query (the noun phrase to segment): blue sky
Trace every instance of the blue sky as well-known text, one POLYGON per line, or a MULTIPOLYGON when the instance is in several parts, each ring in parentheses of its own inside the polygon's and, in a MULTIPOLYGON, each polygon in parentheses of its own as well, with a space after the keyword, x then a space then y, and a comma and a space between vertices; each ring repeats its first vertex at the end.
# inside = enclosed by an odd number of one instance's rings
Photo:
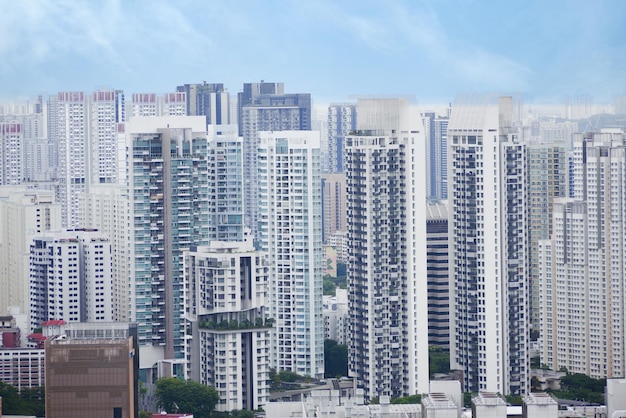
POLYGON ((348 100, 353 95, 411 95, 422 103, 446 103, 458 93, 479 92, 520 92, 536 101, 559 101, 564 94, 591 93, 596 101, 610 101, 614 95, 626 93, 626 2, 621 0, 531 0, 527 1, 449 0, 197 0, 0 0, 0 98, 5 100, 65 90, 93 90, 103 87, 121 88, 128 92, 173 92, 177 85, 202 81, 223 82, 232 94, 240 91, 243 81, 284 81, 286 92, 311 92, 316 103, 348 100))

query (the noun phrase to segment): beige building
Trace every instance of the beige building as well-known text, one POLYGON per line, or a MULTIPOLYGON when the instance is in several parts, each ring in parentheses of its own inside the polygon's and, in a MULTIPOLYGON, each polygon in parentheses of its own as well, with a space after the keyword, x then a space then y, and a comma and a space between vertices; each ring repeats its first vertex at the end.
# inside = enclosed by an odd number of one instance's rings
POLYGON ((342 173, 337 174, 321 174, 322 184, 322 201, 323 223, 323 241, 328 242, 330 236, 334 234, 338 231, 347 231, 346 189, 346 175, 342 173))
MULTIPOLYGON (((34 236, 47 231, 61 228, 61 210, 60 205, 55 204, 54 192, 34 189, 29 189, 25 186, 1 186, 0 191, 0 315, 6 314, 9 306, 18 306, 21 312, 29 312, 29 255, 30 245, 34 236)), ((22 332, 27 333, 27 329, 22 332)))

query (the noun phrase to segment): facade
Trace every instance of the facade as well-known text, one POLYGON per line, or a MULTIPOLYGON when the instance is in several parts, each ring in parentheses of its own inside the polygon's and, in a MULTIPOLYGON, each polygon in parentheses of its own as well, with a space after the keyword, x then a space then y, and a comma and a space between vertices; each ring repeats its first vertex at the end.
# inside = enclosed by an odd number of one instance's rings
POLYGON ((259 192, 258 187, 259 182, 258 167, 258 149, 260 145, 260 132, 295 130, 311 130, 311 99, 310 94, 262 94, 254 97, 251 103, 240 104, 242 113, 240 129, 242 133, 243 140, 245 193, 244 197, 246 226, 252 230, 254 237, 258 239, 258 225, 259 221, 257 217, 259 204, 258 197, 259 192))
POLYGON ((529 334, 528 237, 526 169, 526 149, 516 138, 512 117, 514 104, 511 97, 483 96, 459 97, 454 103, 448 130, 449 186, 450 298, 451 368, 463 371, 463 391, 468 392, 486 391, 504 394, 520 395, 528 392, 530 380, 529 334))
POLYGON ((336 288, 336 296, 323 296, 324 321, 325 327, 324 340, 328 339, 333 340, 342 345, 347 345, 349 341, 349 325, 348 296, 347 289, 336 288))
POLYGON ((186 101, 187 115, 194 116, 205 115, 207 125, 227 125, 231 123, 236 123, 236 120, 230 120, 230 97, 229 93, 225 91, 223 83, 208 83, 204 82, 201 84, 187 84, 177 87, 177 92, 184 92, 186 95, 186 101))
POLYGON ((110 323, 100 327, 93 324, 79 324, 66 328, 63 334, 47 339, 45 343, 45 361, 46 365, 45 392, 46 418, 73 418, 84 417, 87 411, 90 418, 108 418, 112 417, 131 418, 136 417, 138 390, 137 371, 138 371, 137 348, 135 339, 136 329, 131 325, 120 323, 110 323))
POLYGON ((280 95, 284 94, 284 83, 280 82, 266 82, 262 80, 260 83, 243 83, 243 90, 237 94, 237 123, 239 130, 239 136, 243 136, 243 106, 253 104, 257 96, 264 95, 280 95))
POLYGON ((328 162, 327 173, 344 173, 344 149, 345 137, 356 130, 357 113, 357 106, 353 103, 331 103, 328 108, 328 162))
POLYGON ((323 243, 327 243, 331 235, 339 231, 346 231, 347 225, 346 196, 346 176, 342 173, 337 174, 324 174, 321 176, 322 188, 323 239, 323 243))
POLYGON ((78 194, 88 192, 88 146, 89 128, 88 95, 82 92, 61 92, 54 96, 50 96, 48 104, 48 131, 54 147, 55 165, 56 169, 54 178, 59 184, 56 198, 62 209, 62 225, 66 228, 78 227, 77 219, 73 216, 78 212, 78 194))
POLYGON ((123 93, 117 90, 96 91, 91 95, 81 92, 61 92, 49 98, 48 107, 48 130, 53 149, 53 164, 56 168, 54 179, 58 182, 57 195, 57 202, 61 204, 63 227, 68 228, 82 227, 78 222, 78 195, 89 191, 90 183, 114 183, 125 180, 123 165, 124 148, 117 141, 117 125, 125 115, 122 107, 123 93))
POLYGON ((428 332, 426 240, 425 140, 420 118, 415 108, 404 99, 360 99, 357 105, 358 121, 356 134, 346 137, 346 159, 349 258, 347 269, 350 321, 349 374, 365 392, 365 399, 384 396, 395 397, 428 392, 428 332))
POLYGON ((447 174, 447 131, 449 120, 450 108, 447 115, 439 115, 434 112, 424 112, 423 117, 424 128, 427 138, 427 162, 427 195, 428 199, 436 201, 438 200, 447 199, 448 195, 447 191, 448 187, 447 174))
POLYGON ((254 250, 251 236, 242 242, 227 242, 213 241, 207 246, 198 247, 186 253, 185 262, 186 315, 191 324, 192 338, 188 340, 188 373, 191 379, 213 387, 219 392, 220 400, 216 410, 227 411, 244 409, 255 410, 269 401, 269 331, 272 323, 267 318, 268 276, 262 253, 254 250))
POLYGON ((489 392, 479 392, 476 396, 472 397, 472 416, 474 417, 497 418, 502 417, 502 418, 507 416, 507 404, 500 394, 489 392))
POLYGON ((348 242, 347 229, 342 231, 338 231, 328 237, 328 244, 335 249, 336 253, 336 261, 346 263, 348 259, 348 242))
POLYGON ((0 123, 0 185, 19 185, 24 181, 25 177, 24 144, 23 126, 19 123, 0 123))
POLYGON ((127 185, 107 184, 95 184, 90 186, 90 193, 79 195, 79 222, 86 228, 97 229, 105 236, 109 237, 111 248, 113 321, 127 322, 131 316, 132 308, 132 302, 128 290, 130 283, 131 268, 130 249, 130 235, 131 229, 128 219, 130 219, 130 205, 128 189, 127 185))
POLYGON ((541 334, 540 344, 541 362, 556 370, 565 367, 570 373, 583 373, 595 378, 610 378, 623 377, 626 372, 624 339, 625 331, 623 266, 626 261, 624 219, 626 164, 626 141, 623 133, 599 133, 586 136, 576 135, 573 153, 574 198, 556 200, 554 204, 552 239, 539 242, 539 276, 542 280, 540 293, 541 311, 541 334))
POLYGON ((138 338, 142 351, 141 355, 142 369, 151 368, 154 363, 165 358, 182 358, 184 354, 184 306, 182 281, 183 275, 183 252, 191 247, 208 244, 209 230, 209 219, 206 118, 198 116, 170 116, 168 117, 131 118, 125 127, 128 158, 130 194, 131 246, 130 252, 131 268, 130 298, 133 303, 129 319, 138 324, 138 338))
POLYGON ((539 302, 540 292, 540 282, 538 260, 538 240, 550 239, 553 230, 552 225, 552 215, 554 199, 568 197, 568 186, 569 170, 566 144, 562 141, 544 144, 529 144, 527 148, 528 156, 529 228, 531 281, 531 297, 530 301, 532 325, 533 331, 539 331, 541 314, 539 302))
POLYGON ((323 377, 324 369, 323 347, 324 327, 322 308, 322 224, 319 133, 310 131, 260 132, 258 188, 259 192, 259 238, 261 250, 267 254, 270 281, 269 292, 270 318, 276 320, 271 334, 271 367, 279 371, 286 370, 316 378, 323 377))
POLYGON ((426 222, 428 295, 428 335, 429 345, 438 346, 445 349, 449 349, 450 337, 449 273, 448 250, 449 245, 448 234, 448 211, 446 202, 427 204, 427 218, 426 222))
POLYGON ((71 230, 64 232, 50 232, 34 237, 30 249, 30 315, 31 329, 41 326, 43 322, 51 320, 64 320, 68 322, 111 322, 113 317, 111 292, 112 284, 111 259, 111 248, 108 238, 97 231, 83 230, 71 230))
POLYGON ((559 406, 557 401, 545 392, 530 392, 522 397, 522 409, 523 411, 522 418, 557 418, 559 415, 559 406))
POLYGON ((213 127, 209 125, 208 144, 209 168, 208 183, 209 181, 210 229, 209 236, 210 240, 227 241, 242 241, 244 237, 244 209, 243 152, 243 145, 242 138, 237 136, 237 125, 221 125, 213 127))
MULTIPOLYGON (((0 191, 0 313, 6 313, 9 306, 17 306, 22 313, 29 313, 29 280, 30 246, 34 236, 51 230, 59 230, 61 226, 61 207, 55 203, 54 192, 34 189, 29 189, 24 186, 1 186, 0 191)), ((26 334, 31 330, 26 329, 22 331, 26 334)))
POLYGON ((44 385, 45 369, 44 350, 37 348, 0 348, 0 382, 12 385, 19 391, 23 389, 40 387, 44 385))
POLYGON ((91 96, 89 112, 89 135, 85 139, 89 148, 88 180, 89 184, 124 184, 126 180, 124 160, 125 148, 123 143, 118 143, 118 123, 124 122, 124 95, 122 91, 116 90, 94 91, 91 96))

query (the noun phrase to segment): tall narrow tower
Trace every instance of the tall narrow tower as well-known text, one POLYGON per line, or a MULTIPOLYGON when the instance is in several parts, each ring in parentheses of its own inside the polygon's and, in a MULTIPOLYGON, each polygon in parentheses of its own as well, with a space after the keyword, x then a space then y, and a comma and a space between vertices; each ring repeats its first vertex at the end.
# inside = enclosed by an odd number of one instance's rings
POLYGON ((272 367, 314 377, 324 377, 324 324, 322 310, 322 234, 320 133, 313 131, 284 131, 280 132, 261 132, 260 137, 259 158, 259 231, 261 248, 267 255, 270 283, 269 300, 270 316, 276 321, 271 335, 271 361, 272 367))
POLYGON ((349 373, 356 378, 358 387, 363 388, 367 398, 382 396, 396 397, 428 392, 428 325, 427 302, 425 140, 418 111, 404 99, 360 99, 357 104, 358 120, 356 134, 347 136, 345 152, 347 187, 349 260, 347 269, 348 275, 350 324, 349 373))
POLYGON ((454 104, 448 129, 450 265, 452 287, 450 296, 451 316, 451 367, 463 370, 463 391, 486 391, 517 395, 527 393, 529 386, 529 317, 527 204, 526 195, 526 148, 517 141, 512 121, 513 101, 511 97, 484 96, 459 97, 454 104))
POLYGON ((130 193, 131 251, 130 257, 133 282, 129 286, 134 304, 130 319, 138 323, 139 346, 145 347, 141 356, 142 368, 149 367, 157 360, 183 357, 185 330, 183 323, 184 312, 183 283, 183 252, 193 246, 208 245, 209 225, 207 146, 205 118, 200 116, 169 116, 165 117, 131 118, 125 127, 127 140, 130 193))

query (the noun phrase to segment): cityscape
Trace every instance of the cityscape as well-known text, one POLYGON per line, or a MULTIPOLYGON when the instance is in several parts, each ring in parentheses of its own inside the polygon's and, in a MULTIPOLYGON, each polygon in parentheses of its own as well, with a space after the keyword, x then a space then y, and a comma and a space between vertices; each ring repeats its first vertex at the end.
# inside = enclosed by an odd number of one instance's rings
MULTIPOLYGON (((610 1, 592 12, 586 4, 562 14, 570 23, 588 13, 589 33, 571 40, 579 48, 597 40, 598 74, 550 70, 531 59, 515 25, 508 41, 518 46, 508 54, 476 32, 463 41, 448 24, 468 25, 459 13, 484 15, 484 6, 463 3, 452 13, 447 5, 366 2, 357 10, 322 0, 318 6, 280 0, 282 18, 244 46, 240 41, 271 19, 258 3, 246 0, 239 6, 154 1, 153 9, 110 0, 99 4, 0 4, 17 36, 1 41, 0 90, 0 416, 122 418, 171 417, 524 417, 626 417, 626 88, 623 62, 611 55, 615 29, 593 30, 614 21, 607 11, 623 7, 610 1), (336 81, 319 74, 318 49, 349 31, 356 35, 344 45, 358 54, 337 65, 336 81), (173 24, 149 42, 119 41, 129 33, 146 34, 147 17, 173 24), (295 37, 282 43, 288 62, 268 50, 265 62, 256 49, 288 28, 295 37), (54 39, 35 47, 40 30, 15 24, 19 16, 50 30, 54 39), (393 66, 416 65, 404 48, 423 54, 424 69, 388 74, 393 66), (150 75, 142 65, 157 65, 151 47, 178 44, 150 75), (241 69, 232 63, 227 45, 251 60, 241 69), (310 57, 305 60, 298 25, 310 34, 310 57), (65 57, 76 77, 68 79, 54 54, 65 57), (390 62, 366 68, 368 59, 387 55, 390 62), (216 30, 229 34, 241 28, 240 34, 215 43, 216 30), (103 35, 102 21, 116 26, 120 33, 103 35), (210 16, 205 30, 192 9, 210 16), (19 44, 34 51, 28 58, 17 54, 19 44), (196 69, 177 69, 182 56, 196 69), (215 56, 224 56, 224 66, 213 67, 215 56), (296 60, 309 67, 294 75, 296 60), (208 58, 199 57, 193 47, 204 48, 208 58), (494 64, 480 71, 479 58, 494 64)), ((545 15, 528 24, 540 34, 525 34, 525 42, 557 42, 542 27, 545 15)), ((554 57, 555 66, 568 65, 570 47, 554 57)), ((541 9, 530 1, 525 15, 541 9)))

